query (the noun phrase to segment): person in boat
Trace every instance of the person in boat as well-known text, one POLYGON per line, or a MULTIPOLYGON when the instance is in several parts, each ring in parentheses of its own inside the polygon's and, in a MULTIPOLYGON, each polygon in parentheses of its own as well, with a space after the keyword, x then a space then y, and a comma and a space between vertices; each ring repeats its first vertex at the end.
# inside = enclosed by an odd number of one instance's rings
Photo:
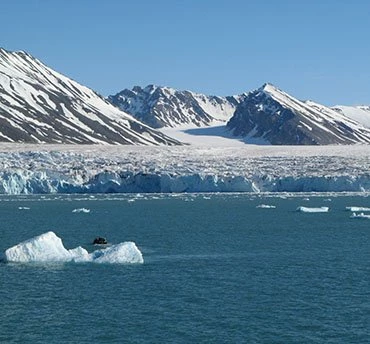
POLYGON ((95 244, 100 245, 106 244, 108 243, 106 239, 107 238, 101 237, 96 237, 93 242, 94 245, 97 245, 95 244))

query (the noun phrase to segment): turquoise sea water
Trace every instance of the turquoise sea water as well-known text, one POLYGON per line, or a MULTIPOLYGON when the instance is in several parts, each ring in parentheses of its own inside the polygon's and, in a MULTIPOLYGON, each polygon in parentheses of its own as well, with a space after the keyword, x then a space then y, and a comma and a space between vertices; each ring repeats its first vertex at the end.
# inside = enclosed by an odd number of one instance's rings
POLYGON ((96 235, 106 236, 111 243, 134 241, 143 253, 144 265, 98 264, 94 263, 0 264, 0 343, 368 343, 370 336, 370 220, 350 219, 351 212, 345 211, 346 206, 370 206, 370 198, 355 196, 309 196, 309 200, 299 197, 274 197, 214 194, 210 195, 153 195, 45 196, 0 197, 0 251, 41 233, 51 230, 61 237, 66 249, 81 245, 91 251, 90 243, 96 235), (330 212, 309 214, 294 211, 299 206, 313 207, 329 206, 330 212), (72 213, 77 208, 90 209, 90 213, 72 213), (255 208, 261 204, 275 205, 272 209, 255 208))

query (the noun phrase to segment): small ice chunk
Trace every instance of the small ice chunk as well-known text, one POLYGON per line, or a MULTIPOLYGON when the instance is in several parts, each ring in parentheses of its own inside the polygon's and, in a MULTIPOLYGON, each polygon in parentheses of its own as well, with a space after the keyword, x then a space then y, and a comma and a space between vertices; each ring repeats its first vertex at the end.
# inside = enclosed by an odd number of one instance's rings
POLYGON ((275 208, 277 207, 273 205, 261 204, 259 205, 257 205, 256 208, 270 209, 275 208))
POLYGON ((327 212, 329 211, 329 207, 307 207, 301 206, 296 209, 298 212, 311 213, 320 213, 327 212))
POLYGON ((365 214, 362 212, 358 214, 354 213, 350 216, 350 218, 363 219, 370 219, 370 215, 369 214, 365 214))
POLYGON ((78 208, 76 209, 75 209, 71 212, 76 213, 90 213, 90 209, 84 208, 78 208))

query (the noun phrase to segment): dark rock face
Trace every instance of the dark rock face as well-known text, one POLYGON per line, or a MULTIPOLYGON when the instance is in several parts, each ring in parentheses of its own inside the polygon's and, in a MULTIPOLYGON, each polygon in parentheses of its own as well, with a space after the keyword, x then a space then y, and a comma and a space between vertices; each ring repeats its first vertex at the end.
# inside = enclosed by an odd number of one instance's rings
POLYGON ((208 125, 213 121, 225 122, 231 117, 239 101, 239 97, 226 97, 208 96, 188 91, 180 91, 170 88, 150 85, 144 88, 136 86, 131 90, 126 89, 114 95, 107 97, 110 102, 124 111, 132 115, 139 120, 154 128, 171 127, 175 127, 183 125, 193 125, 199 127, 208 125))
POLYGON ((106 100, 92 90, 52 70, 25 52, 10 52, 0 48, 0 142, 53 143, 94 144, 92 143, 155 145, 161 144, 170 145, 179 144, 177 140, 172 139, 134 119, 129 115, 113 106, 106 100))
POLYGON ((226 125, 232 131, 235 136, 261 138, 274 145, 316 145, 366 143, 370 143, 370 130, 329 108, 312 102, 302 102, 292 97, 271 85, 267 84, 255 91, 250 92, 240 103, 236 108, 234 115, 226 125))

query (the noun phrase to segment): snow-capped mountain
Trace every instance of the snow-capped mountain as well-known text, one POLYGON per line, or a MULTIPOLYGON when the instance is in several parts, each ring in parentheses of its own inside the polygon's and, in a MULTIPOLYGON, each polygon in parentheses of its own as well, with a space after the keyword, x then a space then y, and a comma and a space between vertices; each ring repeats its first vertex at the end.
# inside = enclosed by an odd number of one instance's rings
POLYGON ((206 126, 216 121, 224 122, 231 118, 237 105, 244 95, 227 97, 209 96, 188 91, 181 91, 166 87, 161 87, 153 85, 149 85, 144 88, 136 86, 131 90, 125 89, 115 95, 109 96, 108 99, 122 110, 131 114, 136 118, 154 128, 170 127, 172 128, 184 125, 193 125, 197 127, 201 127, 206 126))
POLYGON ((227 124, 228 128, 233 131, 234 136, 244 136, 264 139, 268 143, 275 145, 314 145, 339 144, 370 143, 370 129, 364 126, 364 124, 353 116, 348 116, 344 111, 340 112, 334 109, 309 101, 304 102, 298 100, 270 84, 266 84, 260 88, 247 94, 246 96, 237 107, 233 116, 227 124))
POLYGON ((96 143, 154 145, 163 144, 167 145, 180 144, 175 140, 170 138, 140 122, 111 104, 92 90, 56 72, 25 52, 10 52, 0 48, 0 142, 59 143, 70 143, 91 144, 96 143))

